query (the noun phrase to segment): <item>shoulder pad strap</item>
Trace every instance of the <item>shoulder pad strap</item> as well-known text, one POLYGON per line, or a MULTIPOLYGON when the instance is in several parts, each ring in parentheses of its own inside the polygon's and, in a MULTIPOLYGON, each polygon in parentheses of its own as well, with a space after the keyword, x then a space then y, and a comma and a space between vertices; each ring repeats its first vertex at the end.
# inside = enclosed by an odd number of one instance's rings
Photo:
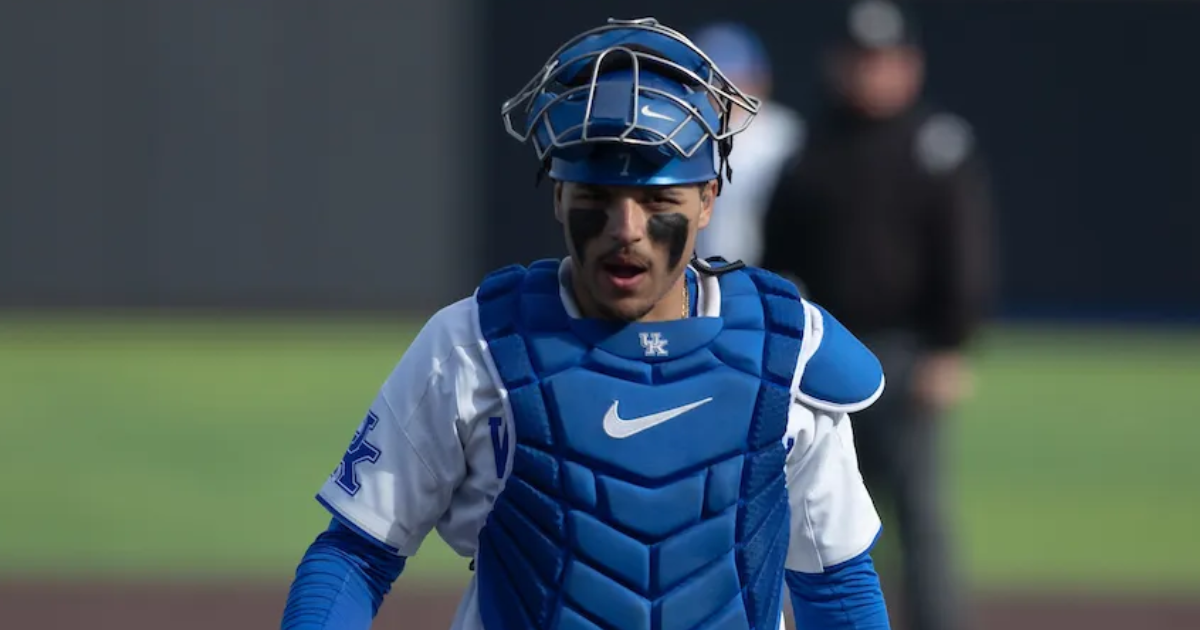
POLYGON ((815 408, 833 412, 857 412, 870 406, 882 394, 885 378, 879 360, 864 344, 823 308, 806 300, 802 300, 805 311, 805 331, 792 392, 799 401, 815 408))

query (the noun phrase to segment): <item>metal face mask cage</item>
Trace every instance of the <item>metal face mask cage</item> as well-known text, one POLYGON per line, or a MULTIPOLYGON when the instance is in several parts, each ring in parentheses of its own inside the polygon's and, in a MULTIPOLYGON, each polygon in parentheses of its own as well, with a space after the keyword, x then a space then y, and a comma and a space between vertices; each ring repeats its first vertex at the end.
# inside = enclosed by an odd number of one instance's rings
POLYGON ((722 73, 715 63, 683 34, 662 25, 652 18, 629 20, 608 19, 607 24, 583 32, 559 47, 519 93, 503 103, 501 110, 507 133, 523 143, 532 141, 544 172, 552 157, 573 153, 585 146, 606 143, 640 147, 662 160, 691 160, 706 143, 716 143, 718 164, 714 164, 720 182, 721 169, 731 176, 727 161, 734 136, 746 129, 760 109, 761 101, 742 92, 722 73), (617 97, 632 101, 613 104, 614 94, 606 94, 603 84, 614 68, 631 75, 632 86, 617 97), (555 127, 552 114, 561 103, 581 101, 586 96, 582 114, 555 127), (681 121, 645 113, 644 103, 668 104, 683 117, 681 121), (748 114, 737 128, 731 128, 731 113, 736 105, 748 114), (601 111, 619 109, 623 116, 616 118, 601 111), (514 122, 514 114, 524 115, 522 120, 514 122))

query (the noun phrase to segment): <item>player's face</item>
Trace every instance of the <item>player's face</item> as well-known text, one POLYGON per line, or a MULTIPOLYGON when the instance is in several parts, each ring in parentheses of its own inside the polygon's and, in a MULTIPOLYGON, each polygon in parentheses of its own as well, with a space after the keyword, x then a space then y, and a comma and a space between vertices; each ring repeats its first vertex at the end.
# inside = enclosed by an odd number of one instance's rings
POLYGON ((665 320, 678 317, 682 307, 682 273, 693 252, 697 231, 708 224, 717 187, 714 180, 706 184, 662 187, 617 187, 559 183, 555 187, 555 214, 563 225, 573 265, 573 281, 577 298, 584 310, 602 317, 631 321, 665 320))

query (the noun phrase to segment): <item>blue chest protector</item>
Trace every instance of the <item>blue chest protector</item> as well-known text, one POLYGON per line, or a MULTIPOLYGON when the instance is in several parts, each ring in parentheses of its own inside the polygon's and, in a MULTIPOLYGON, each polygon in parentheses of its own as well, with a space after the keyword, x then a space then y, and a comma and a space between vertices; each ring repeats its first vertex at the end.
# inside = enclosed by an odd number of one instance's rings
POLYGON ((481 618, 487 630, 565 629, 676 630, 775 629, 780 617, 789 526, 784 439, 793 378, 805 328, 805 310, 793 285, 772 274, 752 268, 720 275, 721 316, 629 325, 568 317, 559 298, 558 261, 540 261, 527 269, 515 265, 490 274, 477 291, 481 328, 509 397, 517 437, 512 471, 480 535, 476 574, 481 618))

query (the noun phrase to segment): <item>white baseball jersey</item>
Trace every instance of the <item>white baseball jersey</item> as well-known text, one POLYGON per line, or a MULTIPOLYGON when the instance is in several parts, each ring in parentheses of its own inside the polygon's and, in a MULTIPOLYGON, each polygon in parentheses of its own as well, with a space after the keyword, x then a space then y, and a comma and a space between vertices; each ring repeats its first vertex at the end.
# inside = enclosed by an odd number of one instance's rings
MULTIPOLYGON (((435 529, 446 543, 465 558, 475 556, 479 534, 510 470, 516 441, 504 391, 479 326, 476 300, 471 296, 442 309, 427 322, 381 388, 346 457, 317 495, 321 503, 362 531, 407 557, 415 555, 426 536, 435 529), (505 417, 502 430, 509 434, 495 441, 490 416, 505 417), (507 460, 497 467, 497 452, 507 460)), ((882 392, 882 386, 868 401, 836 413, 819 410, 794 397, 784 443, 790 445, 786 468, 791 514, 791 530, 786 569, 813 573, 856 556, 868 549, 880 531, 880 520, 859 472, 848 413, 867 407, 882 392)), ((699 273, 699 318, 720 316, 719 279, 699 273)), ((452 625, 452 630, 482 630, 471 579, 452 625)), ((819 313, 808 307, 808 322, 798 370, 820 340, 819 313)), ((570 261, 564 260, 560 269, 560 296, 569 315, 579 317, 579 312, 563 281, 570 261)), ((593 420, 603 422, 603 409, 593 420)))

